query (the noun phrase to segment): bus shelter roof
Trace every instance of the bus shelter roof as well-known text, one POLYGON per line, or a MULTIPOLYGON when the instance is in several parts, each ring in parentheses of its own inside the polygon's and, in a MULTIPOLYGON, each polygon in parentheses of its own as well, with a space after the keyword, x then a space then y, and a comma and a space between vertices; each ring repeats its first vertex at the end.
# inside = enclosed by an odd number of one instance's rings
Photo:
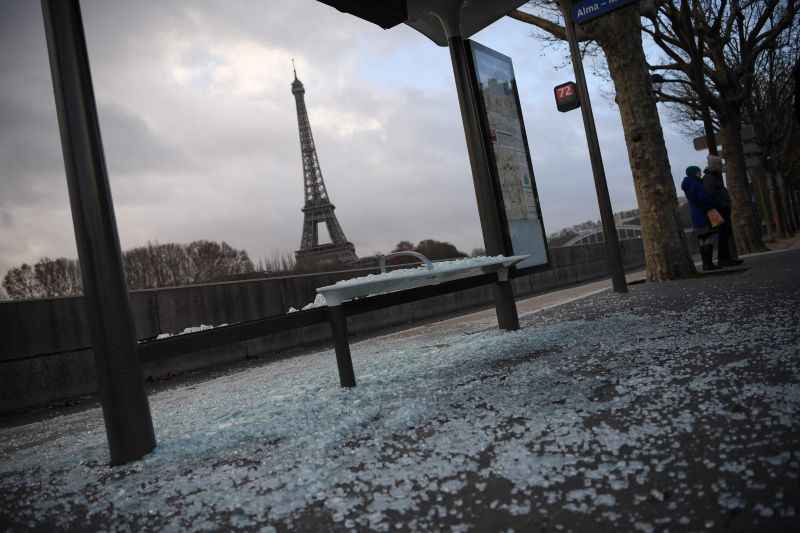
POLYGON ((343 12, 351 14, 386 29, 405 23, 418 31, 440 46, 447 46, 449 37, 457 36, 468 38, 513 10, 526 3, 527 0, 317 0, 343 12))

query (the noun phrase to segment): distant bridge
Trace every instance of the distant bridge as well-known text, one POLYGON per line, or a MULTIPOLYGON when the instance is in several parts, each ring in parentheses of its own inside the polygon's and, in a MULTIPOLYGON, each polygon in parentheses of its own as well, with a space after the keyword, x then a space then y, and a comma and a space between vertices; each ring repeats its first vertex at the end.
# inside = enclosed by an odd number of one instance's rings
MULTIPOLYGON (((575 236, 562 246, 572 246, 604 243, 604 237, 602 227, 598 227, 581 231, 575 236)), ((622 224, 616 226, 619 241, 638 239, 642 239, 641 229, 640 225, 622 224)))

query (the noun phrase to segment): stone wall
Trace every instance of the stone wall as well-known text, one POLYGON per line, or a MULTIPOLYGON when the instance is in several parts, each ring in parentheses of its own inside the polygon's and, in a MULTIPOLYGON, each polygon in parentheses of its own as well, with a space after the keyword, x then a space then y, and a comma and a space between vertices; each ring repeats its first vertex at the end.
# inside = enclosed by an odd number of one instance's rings
MULTIPOLYGON (((91 340, 82 297, 0 302, 0 413, 92 393, 96 388, 91 340)), ((314 299, 316 288, 352 276, 352 272, 335 274, 297 276, 172 288, 132 291, 130 297, 138 335, 142 339, 154 337, 160 333, 177 333, 190 326, 227 324, 283 314, 290 307, 300 308, 314 299)), ((312 326, 147 364, 144 370, 146 376, 157 377, 255 356, 270 356, 289 349, 325 344, 331 339, 327 323, 312 326)), ((485 286, 350 317, 348 323, 352 335, 363 335, 389 328, 406 326, 426 320, 492 304, 491 286, 485 286)), ((551 269, 514 279, 514 290, 518 297, 604 277, 607 270, 603 245, 558 248, 551 250, 551 269)), ((623 241, 623 260, 627 269, 643 265, 642 241, 623 241)))

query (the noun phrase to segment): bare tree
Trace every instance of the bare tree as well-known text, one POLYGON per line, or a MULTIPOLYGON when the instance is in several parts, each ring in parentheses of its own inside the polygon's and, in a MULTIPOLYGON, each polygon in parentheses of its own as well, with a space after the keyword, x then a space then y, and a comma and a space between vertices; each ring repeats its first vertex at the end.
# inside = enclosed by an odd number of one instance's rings
POLYGON ((394 249, 393 248, 392 252, 405 251, 413 251, 415 247, 414 246, 410 241, 404 240, 399 242, 398 242, 394 249))
POLYGON ((20 299, 39 298, 44 296, 43 288, 36 278, 34 268, 26 263, 24 263, 18 267, 14 267, 8 270, 3 280, 3 286, 9 297, 13 299, 20 299))
MULTIPOLYGON (((224 242, 195 241, 187 245, 150 243, 146 246, 134 248, 123 253, 123 262, 129 290, 174 286, 215 281, 253 272, 253 264, 244 250, 236 250, 224 242)), ((16 299, 71 296, 82 294, 79 264, 76 260, 64 258, 50 259, 45 257, 39 260, 33 267, 27 264, 12 268, 5 275, 2 285, 9 298, 16 299)))
POLYGON ((651 24, 642 27, 665 54, 663 63, 651 68, 676 74, 661 96, 666 101, 701 109, 709 107, 714 110, 723 128, 722 142, 727 162, 727 179, 734 215, 733 226, 739 252, 750 252, 764 249, 760 228, 750 198, 742 139, 741 128, 746 102, 752 93, 757 60, 764 52, 774 46, 780 34, 793 24, 797 14, 798 0, 658 0, 657 11, 650 16, 651 24))
POLYGON ((162 270, 162 283, 165 285, 180 285, 190 278, 191 274, 191 264, 187 257, 187 254, 184 246, 174 243, 169 243, 158 247, 158 261, 162 270))
POLYGON ((253 272, 254 267, 246 252, 234 249, 225 242, 218 243, 211 241, 200 240, 190 243, 186 248, 187 255, 192 265, 192 283, 199 283, 213 281, 230 275, 253 272))
POLYGON ((154 262, 149 251, 149 246, 145 247, 138 247, 128 250, 123 253, 123 262, 127 283, 129 289, 150 288, 159 286, 154 274, 155 269, 154 262))
POLYGON ((14 299, 41 298, 67 296, 78 296, 82 294, 80 272, 79 266, 76 260, 64 258, 52 259, 45 257, 32 266, 24 263, 18 267, 11 268, 6 274, 3 281, 3 286, 9 298, 14 299))
POLYGON ((443 241, 439 241, 432 239, 427 239, 419 242, 415 248, 415 250, 432 260, 436 260, 467 257, 467 254, 457 249, 457 247, 451 243, 443 241))
POLYGON ((134 289, 173 286, 195 283, 204 283, 226 278, 233 275, 253 272, 254 268, 246 252, 242 250, 237 250, 224 242, 219 243, 211 241, 200 240, 184 245, 172 243, 163 244, 153 243, 126 251, 123 255, 129 288, 134 289))
MULTIPOLYGON (((428 258, 434 260, 461 258, 467 257, 467 254, 457 249, 457 247, 449 242, 432 239, 423 239, 416 246, 408 240, 399 241, 391 252, 414 251, 422 254, 428 258)), ((387 265, 397 265, 415 263, 420 263, 420 260, 406 256, 399 256, 387 258, 387 265)), ((485 255, 484 249, 474 249, 473 252, 481 252, 481 255, 485 255)))
MULTIPOLYGON (((580 26, 578 33, 579 41, 596 43, 605 57, 616 92, 616 100, 620 111, 639 209, 648 279, 653 281, 681 278, 695 273, 677 213, 677 197, 655 99, 650 83, 648 67, 642 43, 639 8, 650 5, 645 1, 641 6, 631 5, 580 26)), ((535 14, 518 11, 511 13, 512 18, 530 23, 554 39, 565 40, 566 34, 563 25, 563 12, 570 7, 566 0, 537 0, 529 4, 540 10, 535 14)))
POLYGON ((185 246, 173 243, 161 244, 149 242, 146 246, 138 247, 125 251, 123 257, 127 282, 130 289, 151 288, 181 285, 190 282, 192 275, 191 264, 187 257, 185 246))
POLYGON ((800 175, 800 166, 797 161, 787 157, 799 127, 793 111, 797 97, 793 70, 800 60, 800 20, 796 20, 776 41, 775 46, 766 49, 756 62, 752 92, 745 105, 745 117, 754 127, 758 143, 764 154, 763 163, 767 172, 763 175, 769 182, 768 192, 770 199, 771 220, 776 225, 771 229, 781 236, 789 236, 800 229, 797 224, 798 208, 791 192, 788 177, 800 175))
POLYGON ((80 269, 77 261, 65 258, 59 258, 52 260, 46 257, 39 260, 34 266, 34 275, 42 290, 42 296, 46 297, 69 296, 77 296, 82 294, 82 289, 80 269))
POLYGON ((276 252, 270 256, 259 259, 256 270, 260 272, 271 273, 289 273, 296 269, 296 259, 293 253, 284 253, 276 252))

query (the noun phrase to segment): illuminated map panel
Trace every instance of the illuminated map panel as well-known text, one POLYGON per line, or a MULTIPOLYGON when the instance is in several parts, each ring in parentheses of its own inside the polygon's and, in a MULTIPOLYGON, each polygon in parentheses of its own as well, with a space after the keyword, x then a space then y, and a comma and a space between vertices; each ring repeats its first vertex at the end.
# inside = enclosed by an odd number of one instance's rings
POLYGON ((531 161, 526 138, 511 59, 471 40, 470 45, 475 71, 485 113, 485 127, 493 147, 495 177, 501 190, 506 223, 512 249, 506 253, 514 255, 527 255, 531 256, 517 266, 521 269, 549 264, 545 235, 531 161))

